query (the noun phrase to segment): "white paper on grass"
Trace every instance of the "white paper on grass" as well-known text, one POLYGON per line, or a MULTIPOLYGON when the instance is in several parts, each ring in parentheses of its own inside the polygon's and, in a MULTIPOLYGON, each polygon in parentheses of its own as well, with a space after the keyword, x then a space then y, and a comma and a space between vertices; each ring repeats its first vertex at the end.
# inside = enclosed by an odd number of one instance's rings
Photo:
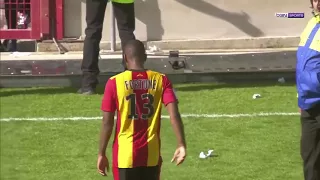
POLYGON ((209 151, 205 154, 206 153, 202 152, 199 154, 199 158, 204 159, 209 158, 207 157, 212 157, 213 155, 214 150, 207 150, 209 151))
POLYGON ((286 82, 284 77, 282 77, 278 79, 278 82, 281 83, 285 83, 286 82))
POLYGON ((259 94, 255 94, 251 97, 254 99, 261 98, 261 95, 259 94))

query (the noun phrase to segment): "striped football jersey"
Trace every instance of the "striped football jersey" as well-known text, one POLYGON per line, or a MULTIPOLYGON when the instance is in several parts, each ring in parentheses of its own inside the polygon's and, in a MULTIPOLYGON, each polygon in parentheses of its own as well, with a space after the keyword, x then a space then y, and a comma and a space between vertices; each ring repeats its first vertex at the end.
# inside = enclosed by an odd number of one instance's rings
POLYGON ((109 79, 106 85, 103 99, 101 109, 106 112, 117 112, 116 128, 113 146, 113 167, 126 168, 157 166, 161 163, 160 146, 160 134, 161 114, 162 104, 166 105, 177 101, 172 85, 168 78, 163 74, 149 70, 143 71, 132 71, 128 70, 109 79))

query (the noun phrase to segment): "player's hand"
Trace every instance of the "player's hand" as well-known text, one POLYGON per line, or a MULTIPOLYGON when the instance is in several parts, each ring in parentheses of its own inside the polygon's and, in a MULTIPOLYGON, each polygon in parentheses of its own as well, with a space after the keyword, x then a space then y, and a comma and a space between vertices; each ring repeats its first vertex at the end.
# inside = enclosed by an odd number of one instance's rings
POLYGON ((172 162, 176 162, 176 165, 179 165, 183 163, 186 157, 186 148, 183 146, 181 146, 177 148, 171 161, 172 162))
POLYGON ((97 167, 99 174, 101 174, 103 176, 107 176, 106 172, 106 168, 108 173, 109 171, 109 162, 107 157, 102 155, 100 155, 99 154, 97 163, 97 167))

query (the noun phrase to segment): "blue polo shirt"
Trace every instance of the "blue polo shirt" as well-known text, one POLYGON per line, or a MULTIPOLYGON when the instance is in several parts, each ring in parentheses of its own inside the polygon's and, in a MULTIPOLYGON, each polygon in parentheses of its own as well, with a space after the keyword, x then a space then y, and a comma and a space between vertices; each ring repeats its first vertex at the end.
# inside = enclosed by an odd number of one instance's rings
POLYGON ((309 21, 301 36, 301 40, 297 52, 296 77, 297 88, 298 94, 298 105, 302 110, 307 110, 313 107, 317 104, 320 104, 320 17, 318 13, 309 21))

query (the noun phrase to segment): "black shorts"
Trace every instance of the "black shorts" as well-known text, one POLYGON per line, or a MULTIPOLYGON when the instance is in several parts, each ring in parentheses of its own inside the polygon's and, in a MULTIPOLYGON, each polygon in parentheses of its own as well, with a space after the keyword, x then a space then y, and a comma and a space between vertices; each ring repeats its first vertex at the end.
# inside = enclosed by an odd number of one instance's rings
POLYGON ((161 166, 155 166, 153 167, 145 167, 127 168, 113 168, 113 172, 114 180, 159 180, 160 178, 161 166))

